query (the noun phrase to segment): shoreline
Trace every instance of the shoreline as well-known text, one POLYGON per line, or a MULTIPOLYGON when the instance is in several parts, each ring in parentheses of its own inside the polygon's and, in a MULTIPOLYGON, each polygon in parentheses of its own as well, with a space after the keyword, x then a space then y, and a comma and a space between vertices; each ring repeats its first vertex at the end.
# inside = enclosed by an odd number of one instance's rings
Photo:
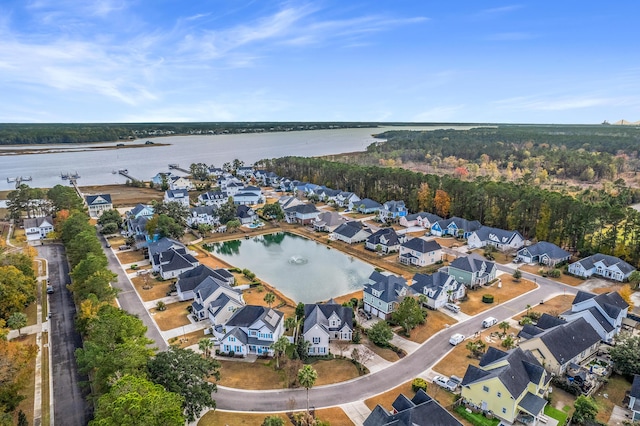
MULTIPOLYGON (((19 149, 20 145, 0 145, 0 156, 28 155, 60 153, 69 152, 79 152, 96 151, 133 148, 146 148, 173 145, 168 143, 156 143, 150 144, 142 143, 119 146, 106 146, 84 147, 81 148, 70 146, 66 144, 60 144, 60 147, 36 148, 29 148, 19 149), (9 149, 4 149, 5 146, 12 148, 9 149)), ((94 142, 97 143, 114 143, 115 141, 109 142, 94 142)))

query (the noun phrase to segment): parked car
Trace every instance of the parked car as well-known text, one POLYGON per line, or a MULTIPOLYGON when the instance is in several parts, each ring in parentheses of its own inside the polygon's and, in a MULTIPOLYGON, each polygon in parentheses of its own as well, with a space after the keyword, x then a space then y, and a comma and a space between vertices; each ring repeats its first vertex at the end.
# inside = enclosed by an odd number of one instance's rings
POLYGON ((464 341, 465 338, 464 335, 460 334, 461 333, 457 333, 453 335, 452 335, 449 341, 450 344, 455 346, 464 341))
POLYGON ((447 303, 443 306, 447 309, 455 313, 459 313, 460 311, 460 307, 457 305, 453 303, 447 303))
POLYGON ((434 378, 433 384, 434 383, 452 392, 456 390, 457 385, 450 383, 450 379, 444 376, 439 375, 434 378))
POLYGON ((54 287, 50 285, 48 285, 46 290, 47 294, 53 294, 54 292, 54 287))
POLYGON ((496 324, 498 321, 496 318, 492 317, 488 317, 482 321, 482 324, 483 328, 488 328, 496 324))
POLYGON ((127 250, 131 248, 131 246, 127 245, 121 245, 120 247, 119 245, 119 250, 127 250))

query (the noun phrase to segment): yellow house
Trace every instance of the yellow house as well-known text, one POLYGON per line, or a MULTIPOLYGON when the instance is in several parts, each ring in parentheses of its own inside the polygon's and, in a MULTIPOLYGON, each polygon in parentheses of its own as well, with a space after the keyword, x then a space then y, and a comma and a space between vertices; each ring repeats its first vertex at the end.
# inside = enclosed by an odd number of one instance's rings
POLYGON ((469 365, 462 382, 462 398, 467 405, 473 406, 486 412, 490 411, 496 416, 512 424, 517 419, 524 420, 528 424, 537 425, 547 401, 544 397, 547 391, 551 377, 532 354, 519 348, 504 352, 491 346, 482 358, 478 367, 469 365))
MULTIPOLYGON (((600 346, 601 338, 595 329, 583 318, 579 318, 571 322, 562 324, 546 330, 541 330, 539 334, 532 336, 527 340, 520 342, 519 347, 524 350, 529 350, 547 371, 559 376, 564 374, 569 364, 573 363, 578 365, 596 353, 600 346)), ((536 332, 534 327, 530 327, 530 332, 536 332)))

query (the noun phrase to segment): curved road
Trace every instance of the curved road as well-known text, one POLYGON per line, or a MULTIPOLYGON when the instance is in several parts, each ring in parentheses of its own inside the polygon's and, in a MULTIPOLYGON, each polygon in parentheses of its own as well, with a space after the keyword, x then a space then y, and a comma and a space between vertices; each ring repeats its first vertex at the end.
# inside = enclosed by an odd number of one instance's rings
MULTIPOLYGON (((508 319, 516 314, 525 310, 527 305, 535 306, 542 300, 546 300, 561 294, 576 294, 579 289, 522 271, 522 277, 538 283, 537 289, 481 313, 466 321, 439 332, 424 343, 414 352, 384 369, 374 373, 345 382, 310 389, 309 394, 310 404, 317 408, 334 406, 356 401, 360 401, 386 391, 414 378, 431 367, 452 349, 448 341, 450 334, 459 333, 468 337, 481 329, 480 319, 491 315, 501 321, 508 319)), ((286 411, 293 409, 304 409, 306 405, 306 389, 292 389, 249 391, 218 386, 218 392, 214 396, 218 408, 233 411, 246 411, 263 412, 286 411)), ((513 269, 497 264, 499 270, 511 274, 513 269)))

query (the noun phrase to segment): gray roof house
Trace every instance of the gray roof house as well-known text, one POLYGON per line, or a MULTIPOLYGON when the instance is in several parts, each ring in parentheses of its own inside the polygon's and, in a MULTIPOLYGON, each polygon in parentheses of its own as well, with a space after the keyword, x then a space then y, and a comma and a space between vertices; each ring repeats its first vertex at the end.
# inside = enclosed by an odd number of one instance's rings
POLYGON ((234 284, 235 280, 234 275, 225 269, 213 269, 205 265, 199 265, 192 269, 179 274, 176 284, 177 293, 180 301, 190 300, 194 298, 194 289, 207 277, 211 276, 220 281, 225 282, 230 286, 234 284))
POLYGON ((166 238, 162 238, 156 242, 150 243, 148 247, 149 251, 149 258, 154 272, 158 272, 164 279, 174 278, 179 276, 180 274, 196 267, 199 263, 195 257, 189 253, 184 245, 174 240, 166 238))
POLYGON ((305 304, 305 319, 303 327, 303 337, 310 343, 308 354, 312 356, 319 355, 324 355, 329 353, 329 343, 334 340, 351 341, 353 330, 353 309, 336 303, 332 298, 327 303, 321 304, 305 304))
POLYGON ((348 244, 351 244, 364 241, 371 235, 371 231, 361 222, 357 221, 350 221, 338 226, 334 231, 330 233, 329 238, 331 240, 338 241, 342 241, 348 244))
POLYGON ((456 280, 471 288, 476 288, 481 285, 485 285, 495 279, 497 275, 497 269, 494 262, 489 261, 475 253, 469 255, 457 258, 451 262, 447 269, 448 274, 454 276, 456 280))
POLYGON ((518 231, 511 231, 485 226, 481 226, 480 228, 469 235, 467 243, 470 249, 481 248, 490 245, 501 251, 517 250, 523 247, 524 243, 524 239, 518 231))
POLYGON ((399 262, 405 265, 412 265, 422 267, 430 265, 440 261, 442 261, 442 247, 434 240, 429 241, 422 238, 413 238, 401 244, 399 251, 399 262))
POLYGON ((242 292, 231 287, 228 283, 229 282, 212 275, 206 276, 193 290, 194 298, 192 305, 192 313, 195 320, 198 321, 208 318, 214 327, 218 325, 223 325, 228 321, 235 311, 243 307, 244 303, 242 292))
POLYGON ((407 209, 404 201, 400 200, 398 201, 392 200, 384 203, 382 207, 378 212, 379 219, 383 222, 389 221, 394 222, 407 215, 407 209))
POLYGON ((640 375, 635 374, 633 380, 629 396, 628 408, 633 412, 632 416, 631 421, 635 422, 640 421, 640 375))
POLYGON ((535 324, 525 324, 516 337, 523 340, 530 339, 544 332, 544 331, 560 325, 566 324, 567 322, 560 318, 552 316, 546 313, 543 313, 535 324))
POLYGON ((542 241, 535 244, 519 249, 515 258, 526 263, 537 263, 547 265, 552 267, 569 260, 571 256, 569 252, 552 243, 542 241))
POLYGON ((563 313, 559 316, 569 322, 581 317, 585 319, 598 333, 603 341, 608 342, 612 342, 615 337, 620 331, 622 327, 622 321, 627 315, 629 306, 617 292, 612 292, 598 295, 582 291, 579 291, 573 301, 571 310, 563 313))
POLYGON ((361 200, 354 204, 354 208, 359 212, 365 214, 377 213, 382 207, 382 205, 375 201, 368 198, 364 198, 366 199, 361 200))
POLYGON ((392 404, 392 410, 388 411, 378 404, 362 424, 365 426, 430 426, 434 425, 443 426, 462 426, 462 424, 448 411, 435 400, 420 388, 411 400, 401 393, 392 404))
POLYGON ((477 230, 482 226, 478 220, 471 221, 458 217, 451 217, 451 218, 438 221, 432 224, 430 231, 431 234, 437 236, 450 235, 456 237, 468 238, 471 233, 477 230))
POLYGON ((426 229, 430 229, 433 224, 438 221, 442 220, 441 217, 431 213, 423 212, 412 214, 408 214, 405 216, 400 218, 399 224, 402 226, 407 227, 419 226, 426 229))
POLYGON ((404 278, 391 274, 387 275, 374 271, 369 278, 369 282, 364 285, 363 294, 364 310, 383 319, 388 319, 395 310, 404 297, 415 295, 414 289, 408 286, 404 278))
POLYGON ((246 205, 238 205, 236 212, 236 216, 242 225, 250 224, 258 220, 258 215, 253 209, 246 205))
POLYGON ((385 253, 398 252, 399 250, 400 244, 407 241, 407 237, 404 235, 399 236, 393 228, 381 228, 365 240, 365 248, 372 251, 376 251, 380 250, 380 252, 385 253))
POLYGON ((574 321, 560 324, 526 340, 519 343, 521 349, 530 351, 544 367, 549 372, 556 375, 564 374, 570 363, 579 364, 588 359, 598 351, 601 342, 601 338, 594 328, 583 318, 579 318, 574 321))
POLYGON ((466 289, 464 285, 460 283, 452 276, 440 271, 430 275, 416 273, 413 278, 411 287, 416 294, 424 295, 427 299, 426 306, 431 309, 438 309, 442 307, 448 302, 453 302, 464 297, 466 289))
POLYGON ((188 226, 195 227, 200 224, 215 225, 219 225, 220 223, 216 214, 217 207, 210 205, 200 205, 202 206, 193 207, 189 209, 189 215, 186 221, 188 226))
POLYGON ((335 198, 336 204, 340 207, 344 207, 350 210, 357 206, 360 199, 355 193, 346 191, 341 191, 335 198))
POLYGON ((85 201, 91 218, 99 218, 104 211, 113 209, 112 200, 110 194, 99 194, 97 195, 85 195, 85 201))
POLYGON ((313 224, 315 230, 325 232, 333 232, 338 226, 350 220, 334 211, 324 211, 319 214, 317 218, 313 224))
POLYGON ((198 196, 198 203, 201 205, 213 205, 220 206, 228 202, 229 197, 226 192, 218 191, 210 191, 203 193, 198 196))
POLYGON ((48 234, 54 230, 53 220, 51 216, 42 217, 30 218, 24 219, 23 224, 27 241, 32 241, 39 240, 46 237, 48 234))
POLYGON ((226 353, 232 352, 237 356, 245 357, 250 354, 273 356, 273 350, 269 347, 282 336, 284 331, 283 322, 283 312, 262 306, 247 305, 235 311, 231 317, 224 326, 215 328, 214 333, 218 336, 218 330, 222 331, 219 338, 221 352, 226 353))
POLYGON ((172 189, 165 191, 164 200, 166 202, 177 202, 185 206, 185 207, 189 207, 189 203, 190 204, 188 191, 185 189, 179 189, 171 190, 172 189))
POLYGON ((285 220, 289 223, 298 223, 304 225, 308 225, 312 224, 317 219, 320 212, 314 204, 308 203, 310 204, 301 204, 290 207, 284 209, 285 216, 285 220))
POLYGON ((621 282, 629 278, 632 272, 636 270, 632 265, 616 257, 598 253, 580 260, 569 265, 568 269, 569 273, 586 278, 595 275, 621 282))

